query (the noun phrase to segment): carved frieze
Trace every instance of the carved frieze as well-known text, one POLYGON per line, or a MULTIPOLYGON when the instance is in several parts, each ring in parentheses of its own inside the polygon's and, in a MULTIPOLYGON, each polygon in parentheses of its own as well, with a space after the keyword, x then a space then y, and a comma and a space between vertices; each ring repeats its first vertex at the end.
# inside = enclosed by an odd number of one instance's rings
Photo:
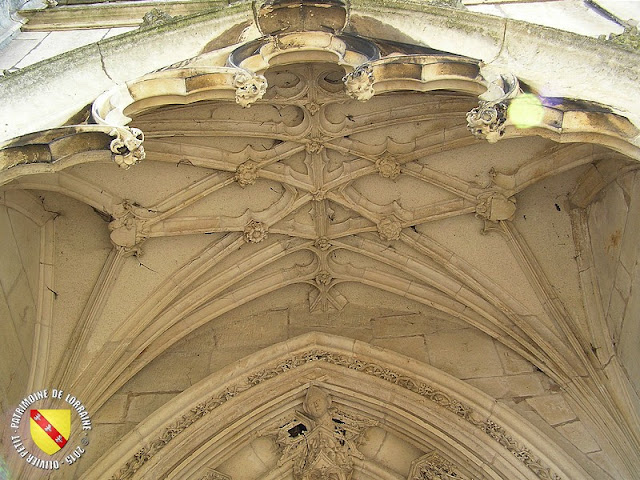
POLYGON ((214 470, 211 470, 203 476, 200 480, 232 480, 232 477, 223 474, 214 470))
MULTIPOLYGON (((110 480, 125 480, 130 478, 150 459, 166 446, 176 436, 215 409, 244 392, 271 379, 313 362, 325 362, 332 365, 340 366, 372 376, 417 394, 436 405, 447 410, 495 440, 518 459, 541 480, 562 480, 559 476, 548 467, 526 447, 513 438, 504 428, 493 421, 479 419, 473 408, 463 403, 454 397, 420 380, 382 365, 361 360, 353 355, 349 356, 322 350, 310 350, 287 358, 276 364, 253 373, 244 379, 228 386, 222 391, 196 405, 161 434, 132 456, 110 480)), ((350 422, 355 422, 356 427, 349 427, 349 431, 356 430, 349 434, 356 447, 360 436, 364 430, 363 423, 366 419, 355 419, 351 418, 350 422)), ((349 416, 342 412, 336 412, 346 435, 349 416)), ((284 450, 293 454, 295 443, 291 443, 291 448, 284 450)))

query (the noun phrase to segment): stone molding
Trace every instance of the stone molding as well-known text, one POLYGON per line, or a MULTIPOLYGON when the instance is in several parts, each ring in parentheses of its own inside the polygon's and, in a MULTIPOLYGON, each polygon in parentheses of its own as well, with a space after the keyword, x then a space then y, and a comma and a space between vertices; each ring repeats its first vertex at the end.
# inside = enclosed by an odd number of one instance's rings
MULTIPOLYGON (((405 370, 408 366, 413 369, 427 367, 417 362, 404 360, 405 369, 393 366, 393 358, 401 361, 402 355, 371 348, 356 340, 356 350, 349 353, 334 349, 341 342, 337 337, 315 334, 308 334, 293 340, 267 349, 283 352, 295 345, 316 343, 317 347, 311 347, 288 354, 278 360, 269 360, 269 367, 248 370, 239 381, 233 380, 224 386, 219 386, 216 394, 195 404, 176 421, 166 419, 173 424, 164 428, 139 451, 127 459, 125 464, 110 479, 115 480, 131 479, 152 458, 169 445, 171 441, 200 420, 221 406, 255 387, 306 366, 327 364, 375 378, 418 396, 464 421, 474 429, 485 434, 489 444, 498 445, 516 459, 540 480, 559 480, 563 478, 528 446, 515 438, 501 423, 508 418, 512 427, 517 415, 504 411, 504 418, 495 410, 488 418, 483 406, 479 409, 466 402, 480 401, 486 395, 468 389, 455 392, 451 388, 461 388, 460 381, 440 372, 429 381, 423 380, 420 376, 405 370), (332 349, 323 348, 318 344, 327 343, 334 344, 332 349), (439 387, 434 381, 445 381, 448 387, 439 387), (467 396, 465 401, 458 398, 464 391, 467 396), (382 358, 386 358, 392 362, 386 365, 382 358)), ((551 441, 540 436, 539 440, 547 451, 553 448, 551 441)), ((520 428, 531 429, 529 433, 536 431, 533 427, 520 423, 520 428)), ((435 371, 432 366, 424 372, 435 371)), ((101 461, 110 461, 108 457, 101 461)))

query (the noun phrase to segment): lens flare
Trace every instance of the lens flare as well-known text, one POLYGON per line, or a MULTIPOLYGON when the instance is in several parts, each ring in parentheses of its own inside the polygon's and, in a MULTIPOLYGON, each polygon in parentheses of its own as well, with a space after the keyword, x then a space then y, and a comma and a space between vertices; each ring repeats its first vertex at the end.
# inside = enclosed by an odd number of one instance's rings
POLYGON ((542 122, 544 114, 544 108, 539 98, 532 94, 523 94, 512 100, 507 111, 507 117, 512 124, 519 128, 529 128, 537 126, 542 122))

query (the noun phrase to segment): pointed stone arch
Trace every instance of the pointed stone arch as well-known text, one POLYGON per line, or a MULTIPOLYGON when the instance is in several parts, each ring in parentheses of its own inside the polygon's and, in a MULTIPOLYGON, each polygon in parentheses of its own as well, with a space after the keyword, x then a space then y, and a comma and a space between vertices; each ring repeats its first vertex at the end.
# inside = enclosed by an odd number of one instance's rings
POLYGON ((421 450, 427 452, 435 449, 442 455, 476 478, 569 479, 591 478, 566 452, 513 411, 472 387, 433 367, 363 342, 319 333, 310 333, 266 348, 218 371, 177 396, 140 424, 97 463, 82 479, 199 478, 210 468, 216 469, 242 447, 278 423, 286 412, 300 407, 309 386, 314 385, 328 393, 336 404, 378 423, 382 427, 408 439, 421 450))

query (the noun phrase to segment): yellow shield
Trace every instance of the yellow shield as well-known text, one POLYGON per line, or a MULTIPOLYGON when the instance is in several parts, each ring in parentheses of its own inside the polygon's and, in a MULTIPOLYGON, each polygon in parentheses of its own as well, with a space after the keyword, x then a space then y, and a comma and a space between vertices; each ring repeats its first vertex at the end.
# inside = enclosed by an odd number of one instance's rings
POLYGON ((34 442, 41 450, 49 455, 52 455, 60 450, 67 442, 69 438, 71 426, 71 413, 70 409, 32 409, 30 412, 30 429, 31 437, 34 442))

